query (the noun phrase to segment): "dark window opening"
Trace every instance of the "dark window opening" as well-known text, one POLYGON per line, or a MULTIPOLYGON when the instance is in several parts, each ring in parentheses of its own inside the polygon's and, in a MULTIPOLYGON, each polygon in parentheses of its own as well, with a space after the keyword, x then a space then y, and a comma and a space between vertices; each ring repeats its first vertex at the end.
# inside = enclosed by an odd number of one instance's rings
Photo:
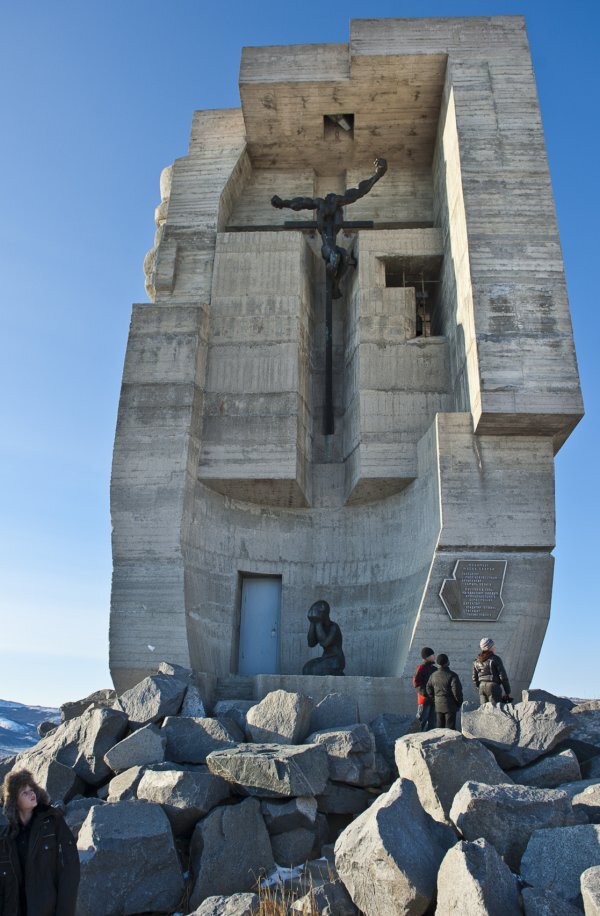
POLYGON ((429 337, 432 333, 432 323, 439 294, 441 258, 414 258, 409 257, 388 259, 384 260, 385 276, 385 287, 390 288, 410 287, 414 289, 416 302, 415 315, 415 337, 429 337))
POLYGON ((324 115, 323 120, 323 132, 325 140, 335 140, 340 141, 345 136, 353 140, 354 128, 354 114, 348 113, 343 114, 332 114, 324 115))

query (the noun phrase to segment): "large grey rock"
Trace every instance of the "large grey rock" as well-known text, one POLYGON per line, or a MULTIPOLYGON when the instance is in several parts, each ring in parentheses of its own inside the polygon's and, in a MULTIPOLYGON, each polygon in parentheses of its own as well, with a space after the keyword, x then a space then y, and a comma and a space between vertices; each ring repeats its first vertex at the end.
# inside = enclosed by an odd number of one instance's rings
POLYGON ((323 793, 318 796, 317 801, 318 810, 328 814, 358 814, 365 810, 375 797, 363 788, 329 781, 323 793))
POLYGON ((372 780, 372 772, 375 766, 375 739, 369 727, 365 724, 356 724, 341 728, 325 730, 311 734, 307 739, 307 743, 323 746, 326 750, 329 763, 329 777, 334 781, 360 786, 377 784, 378 780, 372 780))
POLYGON ((555 894, 542 888, 536 887, 526 887, 521 891, 523 908, 525 916, 581 916, 581 909, 569 903, 555 894))
POLYGON ((508 773, 515 783, 543 788, 555 788, 566 782, 570 782, 581 778, 581 770, 576 756, 572 750, 566 750, 557 754, 544 757, 525 767, 513 769, 508 773))
POLYGON ((67 804, 64 815, 65 822, 77 840, 77 838, 82 825, 86 819, 90 809, 96 805, 105 803, 98 798, 88 798, 78 797, 67 804))
POLYGON ((586 869, 581 875, 580 880, 580 885, 585 914, 585 916, 600 916, 600 865, 586 869))
POLYGON ((185 681, 191 684, 194 678, 194 673, 192 669, 188 667, 165 661, 161 661, 158 667, 157 673, 167 675, 182 681, 185 681))
POLYGON ((355 905, 367 916, 394 916, 402 914, 423 914, 430 905, 435 894, 437 872, 446 852, 456 842, 452 829, 433 820, 421 807, 414 784, 407 780, 398 779, 388 792, 378 798, 370 808, 354 820, 339 837, 335 845, 335 860, 336 868, 355 905))
POLYGON ((580 884, 580 876, 585 869, 600 865, 600 825, 588 824, 550 829, 541 829, 533 832, 521 861, 521 875, 527 883, 544 888, 573 904, 581 905, 580 884))
POLYGON ((590 779, 595 778, 600 779, 600 754, 585 761, 581 766, 582 776, 586 779, 590 779))
POLYGON ((52 802, 56 804, 69 802, 73 797, 82 793, 85 788, 84 782, 71 767, 64 764, 38 750, 39 744, 29 752, 18 755, 15 762, 14 769, 26 769, 31 772, 35 781, 46 790, 52 802))
POLYGON ((96 916, 100 913, 123 915, 157 912, 175 912, 184 891, 184 881, 169 822, 160 806, 137 800, 96 806, 91 809, 79 833, 78 844, 81 866, 81 877, 77 907, 77 916, 96 916))
POLYGON ((322 884, 318 884, 312 888, 310 892, 294 901, 290 908, 290 913, 296 916, 358 916, 358 912, 344 886, 338 881, 328 881, 322 884))
POLYGON ((517 882, 515 877, 490 843, 483 838, 470 842, 460 842, 448 851, 442 862, 437 879, 437 904, 436 913, 442 916, 452 913, 459 913, 463 916, 520 916, 521 912, 517 882))
POLYGON ((253 742, 264 743, 300 744, 309 732, 311 716, 315 704, 311 698, 299 693, 277 690, 270 693, 259 703, 249 709, 246 716, 247 732, 253 742))
POLYGON ((332 692, 324 697, 313 709, 310 722, 310 732, 313 732, 355 724, 359 722, 358 704, 353 696, 332 692))
POLYGON ((500 785, 494 786, 468 781, 454 798, 449 817, 466 840, 473 840, 482 837, 492 844, 511 868, 517 870, 530 837, 534 832, 546 827, 560 827, 577 823, 577 818, 572 809, 570 799, 566 792, 515 785, 500 785))
POLYGON ((166 737, 157 726, 150 724, 135 731, 130 735, 115 745, 105 754, 104 759, 109 768, 117 774, 133 767, 147 765, 161 762, 165 760, 166 737))
POLYGON ((129 717, 132 726, 139 727, 151 723, 157 722, 167 716, 173 716, 179 712, 188 684, 185 680, 167 674, 159 673, 144 679, 132 688, 124 692, 119 698, 119 704, 129 717))
POLYGON ((570 712, 577 704, 572 700, 565 696, 557 696, 549 692, 542 689, 526 689, 522 691, 522 703, 531 702, 535 702, 550 703, 568 712, 570 712))
POLYGON ((145 767, 139 766, 135 766, 114 777, 108 784, 107 800, 110 802, 124 801, 136 797, 137 788, 145 770, 145 767))
POLYGON ((229 700, 219 700, 214 704, 213 715, 220 720, 225 719, 232 719, 246 734, 246 718, 248 710, 257 704, 256 700, 233 699, 229 700))
POLYGON ((570 737, 574 739, 600 748, 600 709, 595 701, 578 705, 572 710, 575 726, 570 737))
POLYGON ((238 745, 230 749, 212 752, 207 758, 207 764, 210 771, 230 782, 236 793, 263 797, 317 796, 324 791, 329 775, 328 757, 324 747, 317 745, 288 746, 275 744, 238 745))
POLYGON ((190 900, 190 908, 195 908, 210 895, 226 895, 251 890, 262 875, 271 874, 275 865, 268 833, 260 811, 260 803, 255 799, 250 798, 238 804, 217 808, 197 824, 193 834, 190 850, 190 859, 194 880, 194 885, 190 900))
POLYGON ((236 743, 244 743, 246 739, 245 729, 240 726, 237 721, 226 716, 222 716, 215 719, 215 721, 218 721, 232 737, 236 743))
POLYGON ((283 867, 291 867, 305 863, 311 857, 316 835, 315 830, 300 827, 293 830, 271 836, 271 843, 273 855, 276 863, 283 867))
POLYGON ((288 801, 270 800, 263 800, 261 804, 261 812, 270 836, 300 828, 311 829, 315 826, 317 814, 317 800, 312 797, 297 797, 288 801))
POLYGON ((577 795, 581 793, 591 786, 596 786, 600 783, 600 779, 590 779, 588 780, 583 779, 561 784, 558 788, 562 791, 565 791, 572 800, 577 795))
POLYGON ((146 769, 137 788, 137 798, 161 805, 167 816, 176 835, 189 833, 199 819, 205 815, 230 795, 229 785, 222 779, 209 772, 207 767, 184 767, 156 770, 146 769))
POLYGON ((575 813, 579 813, 585 816, 589 823, 600 824, 600 781, 590 786, 583 788, 582 791, 572 796, 572 802, 575 813))
POLYGON ((167 760, 178 763, 192 763, 201 764, 206 762, 207 755, 213 751, 233 747, 237 744, 234 737, 221 722, 212 718, 175 717, 170 716, 165 719, 162 729, 166 736, 166 756, 167 760))
POLYGON ((93 708, 85 711, 80 717, 68 720, 58 726, 56 730, 38 743, 30 750, 17 755, 16 767, 30 769, 32 757, 39 755, 56 760, 63 765, 72 769, 74 773, 90 785, 98 785, 112 775, 110 767, 104 762, 104 755, 124 736, 128 726, 127 717, 123 712, 104 708, 93 708))
POLYGON ((189 916, 254 916, 259 913, 260 905, 260 900, 257 894, 253 893, 241 893, 228 896, 218 895, 209 897, 189 916))
POLYGON ((83 712, 91 706, 98 708, 112 708, 117 698, 115 689, 101 689, 82 699, 65 703, 60 706, 61 722, 67 721, 71 719, 79 717, 83 712))
POLYGON ((10 755, 0 759, 0 782, 3 781, 6 774, 10 772, 14 767, 16 762, 17 756, 15 755, 10 755))
POLYGON ((200 691, 197 686, 190 684, 187 688, 179 714, 185 717, 206 718, 207 714, 204 702, 200 691))
POLYGON ((395 768, 395 745, 397 740, 410 732, 415 722, 415 716, 383 713, 370 722, 370 727, 374 736, 377 750, 384 758, 391 767, 395 768))
POLYGON ((506 783, 511 781, 498 765, 492 753, 479 742, 467 739, 457 732, 446 729, 435 729, 427 732, 407 735, 397 741, 395 753, 399 777, 411 780, 416 785, 421 803, 426 811, 435 819, 441 822, 447 822, 454 797, 467 780, 494 785, 506 783))
POLYGON ((572 714, 550 703, 528 701, 524 703, 495 705, 489 704, 479 707, 471 707, 465 703, 462 708, 461 729, 466 737, 478 739, 492 750, 499 764, 505 769, 525 766, 550 751, 573 731, 575 722, 572 714))

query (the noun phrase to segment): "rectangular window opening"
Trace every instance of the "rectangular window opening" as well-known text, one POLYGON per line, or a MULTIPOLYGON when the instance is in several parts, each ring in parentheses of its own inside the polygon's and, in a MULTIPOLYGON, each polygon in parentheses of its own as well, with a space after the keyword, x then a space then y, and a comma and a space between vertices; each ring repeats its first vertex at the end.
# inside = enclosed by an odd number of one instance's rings
POLYGON ((345 136, 353 140, 354 132, 354 113, 345 113, 343 114, 328 114, 323 116, 323 134, 325 140, 334 140, 340 142, 345 136))

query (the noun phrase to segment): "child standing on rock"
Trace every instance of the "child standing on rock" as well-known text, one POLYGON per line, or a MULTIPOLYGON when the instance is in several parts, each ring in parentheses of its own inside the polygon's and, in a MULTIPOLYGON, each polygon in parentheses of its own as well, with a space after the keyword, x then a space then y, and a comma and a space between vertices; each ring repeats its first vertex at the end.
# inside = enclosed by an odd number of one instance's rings
POLYGON ((461 682, 457 674, 450 670, 448 656, 444 654, 439 654, 436 660, 439 667, 430 677, 426 688, 426 694, 430 702, 434 704, 437 728, 447 728, 456 730, 456 714, 463 702, 463 694, 461 682))
POLYGON ((417 692, 417 700, 418 704, 417 715, 422 731, 426 731, 434 727, 435 715, 434 704, 427 698, 426 691, 427 684, 431 676, 437 669, 434 663, 435 657, 433 649, 429 647, 424 647, 421 652, 422 663, 417 666, 413 679, 413 685, 417 692))

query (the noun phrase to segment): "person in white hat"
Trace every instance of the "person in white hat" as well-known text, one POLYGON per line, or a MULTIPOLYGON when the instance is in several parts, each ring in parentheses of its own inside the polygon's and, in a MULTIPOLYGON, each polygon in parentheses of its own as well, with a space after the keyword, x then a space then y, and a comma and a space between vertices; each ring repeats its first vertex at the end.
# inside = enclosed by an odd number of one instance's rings
POLYGON ((512 702, 510 683, 505 668, 501 659, 496 653, 494 641, 489 636, 480 640, 480 653, 474 661, 472 678, 478 690, 481 706, 491 702, 494 706, 500 702, 512 702))

